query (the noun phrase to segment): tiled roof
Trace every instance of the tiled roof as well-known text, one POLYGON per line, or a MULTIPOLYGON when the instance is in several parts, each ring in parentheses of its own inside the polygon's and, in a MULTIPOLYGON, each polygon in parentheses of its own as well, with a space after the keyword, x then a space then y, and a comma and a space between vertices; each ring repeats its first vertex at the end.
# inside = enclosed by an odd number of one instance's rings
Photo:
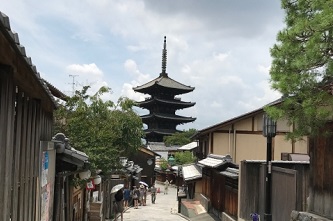
POLYGON ((152 133, 166 135, 171 135, 177 132, 181 132, 177 130, 165 129, 147 129, 143 131, 146 133, 144 134, 154 134, 152 133))
POLYGON ((194 90, 194 87, 187 86, 176 81, 166 75, 160 75, 159 77, 154 79, 147 83, 137 87, 133 88, 134 91, 138 91, 139 92, 148 88, 155 86, 165 87, 166 88, 177 89, 190 92, 194 90))
POLYGON ((216 168, 226 163, 232 162, 232 159, 230 155, 226 155, 226 156, 210 154, 210 155, 206 156, 208 157, 204 159, 199 161, 198 162, 199 165, 205 166, 213 168, 216 168))
POLYGON ((228 177, 235 179, 237 179, 239 176, 239 169, 229 167, 227 168, 226 169, 226 170, 219 173, 221 174, 228 177))
POLYGON ((10 44, 14 46, 13 49, 17 51, 17 54, 23 58, 31 69, 32 77, 36 79, 39 84, 40 88, 41 86, 45 92, 51 100, 56 108, 57 104, 44 80, 40 77, 40 73, 37 70, 36 66, 33 63, 32 65, 32 61, 31 57, 27 57, 25 49, 25 47, 20 44, 19 38, 18 34, 11 30, 9 17, 0 11, 0 31, 6 36, 8 36, 8 41, 9 39, 10 44))
POLYGON ((274 101, 263 106, 263 107, 252 111, 238 116, 216 124, 200 130, 194 135, 193 136, 192 138, 196 138, 200 136, 211 132, 217 130, 222 127, 233 124, 236 122, 238 122, 251 116, 254 116, 260 113, 263 113, 264 111, 264 107, 269 106, 273 106, 281 104, 283 101, 283 99, 281 98, 274 101))
POLYGON ((178 150, 191 150, 197 147, 198 147, 198 142, 196 141, 189 143, 180 147, 178 150))
POLYGON ((62 100, 66 101, 68 100, 68 96, 61 91, 57 88, 54 86, 49 82, 44 79, 43 80, 46 84, 48 88, 49 88, 52 95, 62 100))
POLYGON ((184 122, 191 122, 195 120, 196 118, 189 117, 185 117, 177 115, 172 114, 156 113, 152 113, 154 114, 150 114, 141 116, 142 120, 148 119, 152 118, 150 119, 156 118, 172 120, 176 120, 184 122))
POLYGON ((168 100, 156 98, 151 98, 149 99, 144 100, 146 101, 137 102, 135 103, 139 106, 144 106, 153 103, 157 102, 160 103, 170 104, 185 107, 190 107, 195 105, 197 103, 193 102, 186 102, 176 99, 172 100, 168 100))
POLYGON ((190 164, 186 165, 183 165, 182 167, 182 171, 183 179, 186 181, 188 181, 202 178, 202 168, 195 164, 190 164))
MULTIPOLYGON (((296 161, 280 160, 274 160, 270 162, 273 164, 310 164, 310 161, 296 161)), ((266 163, 266 160, 244 160, 244 162, 249 163, 266 163)))
POLYGON ((180 146, 168 146, 168 147, 162 142, 150 142, 147 144, 147 148, 153 151, 171 151, 169 150, 174 151, 172 150, 176 151, 179 147, 180 146))

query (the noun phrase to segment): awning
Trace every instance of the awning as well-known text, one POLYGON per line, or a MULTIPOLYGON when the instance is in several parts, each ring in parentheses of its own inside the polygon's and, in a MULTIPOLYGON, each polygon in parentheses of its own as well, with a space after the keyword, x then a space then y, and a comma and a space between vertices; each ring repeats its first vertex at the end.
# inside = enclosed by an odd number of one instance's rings
POLYGON ((183 165, 182 170, 183 177, 184 181, 189 181, 202 178, 202 171, 200 166, 193 164, 189 164, 191 165, 183 165))
POLYGON ((200 161, 198 161, 198 165, 199 164, 203 166, 211 167, 212 168, 216 168, 226 163, 232 162, 232 159, 230 155, 222 156, 224 155, 219 155, 209 154, 206 158, 200 161))
POLYGON ((237 179, 239 176, 239 169, 229 167, 224 171, 220 172, 220 174, 221 174, 228 177, 233 179, 237 179))

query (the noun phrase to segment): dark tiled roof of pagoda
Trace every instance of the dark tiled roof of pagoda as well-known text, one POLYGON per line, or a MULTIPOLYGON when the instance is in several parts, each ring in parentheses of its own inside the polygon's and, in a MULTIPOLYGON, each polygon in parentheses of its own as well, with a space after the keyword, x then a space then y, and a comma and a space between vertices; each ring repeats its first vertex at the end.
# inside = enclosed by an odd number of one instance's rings
POLYGON ((151 104, 157 103, 161 103, 175 105, 181 107, 190 107, 195 105, 197 103, 193 102, 186 102, 175 99, 176 100, 168 100, 157 98, 152 98, 148 99, 144 100, 146 101, 136 102, 136 104, 137 106, 142 107, 149 106, 151 104))
POLYGON ((175 94, 177 93, 178 94, 187 93, 192 91, 196 88, 188 86, 187 86, 176 81, 166 75, 160 75, 159 77, 143 85, 133 88, 133 90, 138 92, 145 93, 149 94, 149 93, 152 89, 160 87, 168 89, 172 89, 175 94))
POLYGON ((171 135, 177 132, 182 132, 178 130, 168 129, 147 129, 143 131, 146 133, 144 134, 155 134, 153 133, 157 134, 166 135, 171 135))
POLYGON ((185 117, 177 115, 172 114, 156 113, 152 113, 154 114, 150 114, 141 116, 141 117, 142 120, 155 119, 155 118, 162 119, 172 120, 176 121, 185 122, 191 122, 197 119, 195 118, 189 117, 185 117))

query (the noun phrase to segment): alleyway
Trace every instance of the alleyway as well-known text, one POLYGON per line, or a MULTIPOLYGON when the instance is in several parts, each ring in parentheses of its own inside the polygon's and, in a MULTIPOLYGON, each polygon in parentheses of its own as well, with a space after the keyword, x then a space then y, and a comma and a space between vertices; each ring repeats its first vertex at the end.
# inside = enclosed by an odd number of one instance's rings
MULTIPOLYGON (((147 206, 140 206, 138 209, 130 208, 124 212, 124 221, 152 221, 156 220, 161 221, 184 221, 189 220, 178 214, 178 208, 177 193, 176 195, 177 189, 173 187, 169 187, 169 190, 167 195, 164 194, 164 189, 162 184, 156 184, 156 188, 160 188, 161 192, 157 194, 155 205, 151 203, 151 197, 149 194, 147 197, 147 206)), ((120 217, 117 219, 120 221, 120 217)))

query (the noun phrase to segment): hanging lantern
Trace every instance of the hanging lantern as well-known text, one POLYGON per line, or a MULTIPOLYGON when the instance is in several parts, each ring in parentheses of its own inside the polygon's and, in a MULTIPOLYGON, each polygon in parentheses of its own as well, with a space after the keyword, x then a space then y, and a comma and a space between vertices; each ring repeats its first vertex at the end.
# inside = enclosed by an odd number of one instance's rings
POLYGON ((81 172, 79 174, 80 179, 84 180, 85 179, 89 179, 91 175, 91 171, 89 170, 81 172))
POLYGON ((94 177, 94 184, 97 185, 101 183, 102 179, 100 175, 98 175, 94 177))

